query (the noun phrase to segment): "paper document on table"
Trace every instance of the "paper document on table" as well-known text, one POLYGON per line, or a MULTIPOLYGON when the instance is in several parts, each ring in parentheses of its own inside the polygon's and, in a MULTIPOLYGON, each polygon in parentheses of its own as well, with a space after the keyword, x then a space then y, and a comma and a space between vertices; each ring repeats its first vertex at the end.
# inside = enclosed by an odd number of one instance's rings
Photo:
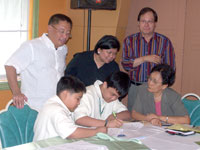
POLYGON ((141 135, 139 134, 138 136, 137 130, 141 129, 144 126, 143 123, 137 122, 127 122, 129 123, 124 123, 122 127, 118 128, 108 128, 108 135, 115 137, 119 137, 121 138, 128 139, 136 137, 140 137, 141 135))
POLYGON ((140 140, 161 132, 164 132, 165 130, 164 128, 156 127, 158 126, 149 125, 145 125, 145 126, 141 123, 137 122, 134 122, 129 124, 124 124, 126 125, 120 128, 108 128, 108 135, 110 136, 126 139, 136 139, 140 140))
POLYGON ((126 124, 125 122, 121 128, 123 129, 136 130, 137 130, 143 127, 144 126, 143 123, 139 122, 126 122, 126 124))
POLYGON ((88 142, 82 141, 83 140, 75 142, 69 143, 67 143, 59 145, 52 146, 44 148, 40 148, 39 150, 56 150, 54 149, 59 150, 64 150, 68 149, 73 150, 108 150, 108 148, 104 145, 100 145, 92 144, 88 142))

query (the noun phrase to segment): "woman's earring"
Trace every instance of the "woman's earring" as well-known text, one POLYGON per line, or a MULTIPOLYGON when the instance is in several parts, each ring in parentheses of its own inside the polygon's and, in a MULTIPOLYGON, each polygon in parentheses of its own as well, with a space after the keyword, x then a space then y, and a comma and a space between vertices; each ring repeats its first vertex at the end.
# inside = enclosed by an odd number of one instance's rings
POLYGON ((100 54, 100 52, 98 50, 98 54, 100 54))

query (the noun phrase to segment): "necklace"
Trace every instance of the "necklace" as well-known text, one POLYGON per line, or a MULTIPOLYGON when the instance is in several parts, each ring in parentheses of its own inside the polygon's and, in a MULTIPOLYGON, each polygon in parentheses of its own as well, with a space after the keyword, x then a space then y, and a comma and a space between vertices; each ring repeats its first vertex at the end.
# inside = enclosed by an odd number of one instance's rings
POLYGON ((161 101, 162 93, 158 96, 155 96, 154 94, 154 101, 157 102, 161 101))

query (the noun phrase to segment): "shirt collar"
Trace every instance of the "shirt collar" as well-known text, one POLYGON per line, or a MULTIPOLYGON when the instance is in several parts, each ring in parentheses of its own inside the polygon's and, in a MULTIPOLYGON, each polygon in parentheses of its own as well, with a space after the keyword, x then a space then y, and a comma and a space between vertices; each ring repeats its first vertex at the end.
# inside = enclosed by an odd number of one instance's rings
POLYGON ((101 93, 100 85, 104 83, 103 82, 99 80, 96 80, 94 84, 95 88, 96 88, 97 94, 102 104, 102 106, 106 104, 107 102, 103 99, 102 92, 101 93))
MULTIPOLYGON (((49 33, 43 33, 42 38, 41 36, 42 39, 49 48, 51 48, 55 49, 55 46, 53 42, 49 39, 48 34, 49 33)), ((63 47, 66 47, 65 43, 64 45, 57 48, 57 50, 61 50, 63 47)))
MULTIPOLYGON (((139 35, 138 38, 140 40, 144 39, 145 41, 144 37, 143 37, 141 32, 139 32, 138 35, 139 35)), ((155 40, 157 37, 157 36, 154 31, 152 38, 149 40, 151 41, 153 37, 155 40)))
POLYGON ((72 113, 62 101, 57 95, 56 95, 54 99, 57 103, 58 103, 64 108, 67 113, 71 115, 72 113))

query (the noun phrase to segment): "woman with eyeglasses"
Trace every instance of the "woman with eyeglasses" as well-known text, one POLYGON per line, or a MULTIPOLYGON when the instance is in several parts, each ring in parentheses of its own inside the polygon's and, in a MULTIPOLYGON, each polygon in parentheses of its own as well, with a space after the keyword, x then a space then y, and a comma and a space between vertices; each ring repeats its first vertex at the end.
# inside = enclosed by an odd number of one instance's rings
POLYGON ((75 54, 73 59, 69 62, 65 71, 65 76, 67 75, 71 75, 76 77, 80 79, 86 86, 92 85, 96 80, 99 80, 103 82, 110 74, 116 71, 119 71, 119 67, 117 63, 115 61, 116 56, 120 48, 120 44, 118 40, 115 36, 109 35, 104 35, 97 43, 93 51, 88 51, 80 53, 75 54))
POLYGON ((152 68, 147 84, 144 84, 140 86, 134 103, 132 109, 132 118, 136 120, 145 121, 152 123, 150 124, 161 126, 161 125, 166 123, 171 124, 188 124, 190 123, 190 119, 188 115, 188 113, 184 106, 184 105, 181 100, 181 96, 175 91, 168 87, 172 86, 175 80, 175 72, 169 65, 165 64, 159 64, 152 68))

